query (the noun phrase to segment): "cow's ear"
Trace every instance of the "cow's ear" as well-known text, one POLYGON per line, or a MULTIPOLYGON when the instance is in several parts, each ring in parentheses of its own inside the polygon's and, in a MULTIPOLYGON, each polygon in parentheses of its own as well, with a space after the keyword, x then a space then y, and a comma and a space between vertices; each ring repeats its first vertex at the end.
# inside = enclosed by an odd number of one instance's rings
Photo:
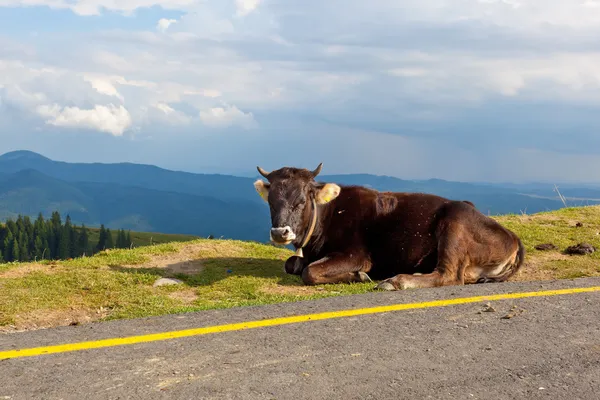
POLYGON ((254 181, 254 186, 257 192, 265 202, 268 202, 268 197, 269 187, 270 185, 259 179, 255 183, 254 181))
POLYGON ((322 184, 318 185, 316 200, 318 204, 324 204, 328 203, 336 198, 341 192, 341 188, 337 184, 331 183, 322 184))

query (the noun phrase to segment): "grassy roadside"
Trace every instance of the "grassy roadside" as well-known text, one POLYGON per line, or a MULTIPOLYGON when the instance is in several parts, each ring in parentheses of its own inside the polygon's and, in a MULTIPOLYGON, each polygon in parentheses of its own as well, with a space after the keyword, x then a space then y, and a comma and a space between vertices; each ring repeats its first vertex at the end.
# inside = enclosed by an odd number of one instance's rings
MULTIPOLYGON (((130 318, 209 309, 273 303, 368 292, 372 290, 373 284, 348 284, 305 287, 298 277, 285 274, 282 269, 284 260, 292 254, 289 250, 242 241, 198 239, 186 242, 174 242, 125 250, 105 251, 93 257, 52 263, 0 264, 0 331, 6 332, 80 323, 99 320, 130 318), (185 283, 177 286, 152 287, 159 277, 176 277, 185 283)), ((530 215, 515 215, 496 217, 503 224, 517 233, 526 245, 528 253, 524 270, 512 280, 564 279, 587 276, 600 276, 600 250, 590 255, 571 256, 561 253, 566 247, 581 242, 587 242, 600 249, 600 206, 591 206, 530 215), (558 250, 540 251, 533 249, 536 244, 550 242, 557 246, 558 250)))

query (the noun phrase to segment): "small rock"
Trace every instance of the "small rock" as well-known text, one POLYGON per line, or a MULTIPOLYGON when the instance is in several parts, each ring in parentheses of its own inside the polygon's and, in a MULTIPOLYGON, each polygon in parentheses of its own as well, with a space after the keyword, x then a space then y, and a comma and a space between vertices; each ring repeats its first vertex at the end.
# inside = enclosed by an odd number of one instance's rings
POLYGON ((566 254, 577 255, 582 255, 591 254, 595 252, 596 248, 590 244, 586 243, 580 243, 578 244, 573 246, 569 246, 565 251, 566 254))
POLYGON ((486 312, 496 312, 495 308, 489 303, 488 302, 485 306, 485 308, 481 311, 486 312))
POLYGON ((557 246, 551 243, 542 243, 544 244, 539 244, 535 246, 535 249, 542 251, 553 250, 557 249, 557 246))
POLYGON ((160 278, 152 285, 155 287, 171 285, 176 285, 183 284, 184 282, 180 280, 172 278, 160 278))
POLYGON ((583 227, 583 224, 581 222, 577 222, 575 226, 578 227, 583 227))
POLYGON ((503 319, 510 319, 521 314, 526 310, 520 309, 515 305, 513 305, 508 313, 502 317, 500 318, 503 319))

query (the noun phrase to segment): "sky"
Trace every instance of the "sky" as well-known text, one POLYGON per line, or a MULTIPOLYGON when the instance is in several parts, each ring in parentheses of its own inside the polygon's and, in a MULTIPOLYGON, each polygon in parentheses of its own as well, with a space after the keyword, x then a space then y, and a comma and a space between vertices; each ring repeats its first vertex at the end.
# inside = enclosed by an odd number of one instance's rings
POLYGON ((415 179, 503 182, 600 182, 600 29, 600 0, 326 0, 0 0, 0 152, 30 149, 53 159, 76 162, 139 162, 178 170, 255 176, 257 164, 268 170, 286 166, 313 168, 323 161, 323 174, 369 173, 415 179))

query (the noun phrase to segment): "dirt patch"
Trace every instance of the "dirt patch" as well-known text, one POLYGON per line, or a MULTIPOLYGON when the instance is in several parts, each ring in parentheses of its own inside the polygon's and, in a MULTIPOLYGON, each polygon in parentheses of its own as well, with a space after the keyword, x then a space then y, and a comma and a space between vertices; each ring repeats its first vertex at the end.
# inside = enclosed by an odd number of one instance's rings
POLYGON ((74 325, 87 323, 99 320, 105 317, 109 314, 110 310, 102 308, 97 310, 87 309, 89 308, 70 307, 72 308, 53 310, 43 309, 37 310, 22 314, 17 314, 14 319, 15 321, 13 325, 0 326, 0 332, 6 333, 50 328, 52 327, 74 325))
POLYGON ((174 275, 179 274, 194 275, 200 273, 204 268, 199 258, 206 258, 206 253, 213 253, 215 249, 211 245, 205 244, 184 245, 176 252, 163 255, 155 255, 151 256, 149 261, 139 264, 124 264, 122 267, 134 269, 153 268, 157 268, 166 269, 174 275))
POLYGON ((183 302, 185 304, 190 304, 197 300, 198 296, 195 289, 187 289, 185 290, 177 291, 169 294, 168 296, 173 299, 176 300, 183 302))
POLYGON ((548 252, 537 254, 533 257, 526 258, 526 260, 522 268, 515 276, 510 279, 512 281, 523 281, 546 280, 551 280, 556 279, 556 272, 543 267, 555 261, 559 261, 570 260, 569 256, 562 254, 557 251, 548 251, 548 252))
POLYGON ((189 261, 185 261, 177 263, 169 264, 165 268, 173 274, 177 274, 194 275, 200 273, 204 268, 200 260, 190 260, 189 261))
POLYGON ((55 264, 46 264, 48 265, 31 263, 32 264, 25 264, 19 265, 9 270, 4 272, 0 272, 0 278, 10 279, 26 277, 29 274, 37 272, 42 272, 48 274, 54 273, 60 271, 61 268, 55 264))

